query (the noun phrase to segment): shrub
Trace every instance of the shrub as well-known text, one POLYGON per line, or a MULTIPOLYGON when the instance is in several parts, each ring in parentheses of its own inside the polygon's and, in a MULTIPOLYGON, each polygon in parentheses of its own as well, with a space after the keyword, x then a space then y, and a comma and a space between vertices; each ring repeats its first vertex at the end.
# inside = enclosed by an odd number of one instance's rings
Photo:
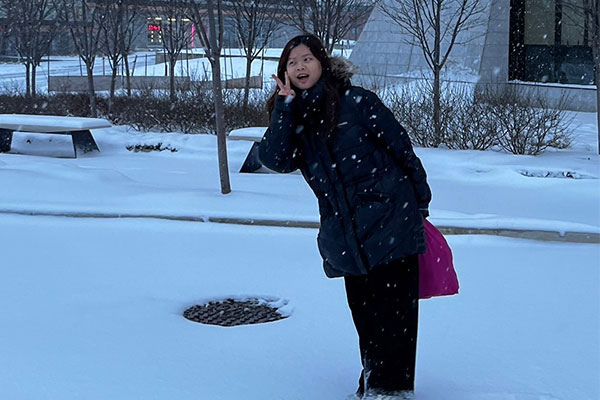
POLYGON ((446 119, 447 122, 446 133, 443 139, 444 144, 450 149, 469 150, 487 150, 498 144, 498 135, 499 131, 498 122, 491 114, 491 105, 477 101, 475 100, 470 86, 457 85, 449 94, 444 97, 444 103, 449 114, 446 119))
MULTIPOLYGON (((389 90, 383 93, 382 97, 395 116, 407 130, 414 144, 424 147, 437 147, 448 142, 448 138, 452 136, 451 130, 456 119, 456 113, 462 105, 456 102, 457 93, 446 89, 441 99, 441 130, 439 138, 435 132, 433 117, 433 103, 432 88, 424 81, 416 81, 418 82, 405 85, 400 88, 389 90)), ((466 99, 460 99, 463 103, 466 99)))
POLYGON ((419 92, 414 92, 403 86, 400 90, 396 89, 384 90, 381 94, 382 101, 388 106, 393 113, 395 117, 406 129, 414 144, 425 147, 434 147, 431 135, 432 129, 432 118, 431 105, 428 98, 425 96, 414 95, 419 92))
POLYGON ((228 131, 238 128, 254 126, 268 126, 269 121, 265 106, 270 93, 268 90, 258 90, 250 91, 250 95, 247 109, 243 110, 243 89, 230 89, 225 92, 224 100, 225 106, 225 117, 226 127, 228 131))
POLYGON ((397 118, 407 130, 414 144, 425 147, 437 147, 441 144, 451 149, 487 150, 496 146, 514 154, 538 155, 549 147, 566 148, 571 144, 572 133, 570 127, 572 120, 565 108, 568 100, 565 96, 560 99, 558 106, 551 107, 544 97, 539 94, 524 90, 508 85, 488 85, 472 90, 472 86, 455 84, 445 84, 441 100, 442 131, 440 137, 436 137, 433 122, 433 102, 430 88, 421 83, 406 85, 398 89, 385 91, 381 97, 397 118))
POLYGON ((154 145, 150 145, 146 144, 140 145, 141 144, 125 146, 128 151, 141 152, 161 151, 160 152, 167 150, 171 152, 178 152, 177 148, 174 148, 168 145, 167 146, 163 146, 162 142, 158 142, 160 143, 158 143, 154 145))
MULTIPOLYGON (((101 96, 96 97, 98 116, 109 119, 113 124, 128 125, 139 131, 153 131, 195 133, 215 133, 214 108, 212 89, 205 85, 197 84, 179 92, 175 101, 171 101, 167 92, 151 89, 137 91, 130 97, 119 95, 114 97, 112 106, 109 112, 108 98, 101 96)), ((20 94, 13 93, 0 95, 0 113, 19 113, 89 117, 89 96, 85 93, 61 93, 46 95, 39 95, 33 98, 28 98, 20 94)), ((266 91, 252 91, 247 111, 242 113, 242 91, 235 89, 226 89, 224 93, 224 106, 226 126, 227 131, 238 128, 250 126, 267 126, 268 118, 264 108, 268 94, 266 91)))
MULTIPOLYGON (((549 147, 564 148, 570 146, 572 134, 571 126, 572 118, 564 109, 568 99, 564 96, 557 107, 551 108, 546 100, 538 94, 509 85, 485 85, 473 91, 469 85, 445 84, 441 101, 442 130, 440 137, 436 137, 433 122, 433 105, 431 88, 423 81, 396 88, 380 93, 383 100, 406 129, 416 145, 427 147, 437 147, 441 145, 451 149, 463 149, 486 150, 496 146, 515 154, 538 155, 549 147)), ((195 133, 215 133, 213 94, 209 82, 193 82, 189 87, 178 90, 176 101, 171 101, 167 92, 150 88, 136 92, 132 97, 121 95, 115 97, 110 111, 107 97, 97 96, 98 114, 117 124, 125 124, 142 131, 153 131, 195 133)), ((85 93, 62 93, 28 98, 17 93, 0 94, 0 113, 17 113, 80 116, 89 117, 89 96, 85 93)), ((264 107, 271 90, 252 90, 248 108, 243 110, 243 90, 226 88, 223 92, 226 131, 249 126, 267 126, 269 122, 264 107)))
POLYGON ((565 109, 568 99, 565 95, 561 97, 557 106, 551 108, 548 102, 544 97, 529 90, 510 85, 488 85, 479 89, 476 94, 476 102, 490 105, 490 116, 496 121, 498 129, 497 138, 501 148, 514 154, 538 155, 549 147, 560 148, 568 148, 572 142, 572 134, 571 125, 573 119, 565 109))

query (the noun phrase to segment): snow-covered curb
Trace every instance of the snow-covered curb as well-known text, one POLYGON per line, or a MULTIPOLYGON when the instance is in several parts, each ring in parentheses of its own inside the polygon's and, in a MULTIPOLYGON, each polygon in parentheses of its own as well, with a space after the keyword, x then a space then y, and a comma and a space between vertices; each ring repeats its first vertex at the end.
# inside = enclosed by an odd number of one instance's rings
MULTIPOLYGON (((576 243, 595 243, 600 244, 600 230, 596 227, 574 223, 556 222, 564 229, 558 230, 551 230, 552 221, 524 220, 525 222, 518 221, 512 218, 503 222, 501 218, 475 221, 453 219, 451 226, 449 219, 439 218, 432 218, 432 222, 446 235, 490 235, 542 241, 550 241, 576 243), (523 226, 530 226, 530 228, 523 228, 523 226)), ((115 214, 99 212, 53 211, 11 210, 1 209, 0 214, 11 214, 33 216, 48 216, 78 218, 90 218, 113 219, 124 218, 147 219, 157 219, 179 221, 216 223, 244 225, 318 229, 319 225, 318 221, 233 217, 147 214, 123 213, 115 214)))

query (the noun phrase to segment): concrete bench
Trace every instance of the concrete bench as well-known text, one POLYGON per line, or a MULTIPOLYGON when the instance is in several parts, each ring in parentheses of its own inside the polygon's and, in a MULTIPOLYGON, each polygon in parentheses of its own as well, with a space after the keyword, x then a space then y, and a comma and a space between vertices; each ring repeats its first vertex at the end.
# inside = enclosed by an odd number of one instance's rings
POLYGON ((111 123, 104 119, 94 118, 72 117, 41 115, 11 114, 0 114, 0 153, 5 152, 9 152, 11 148, 12 137, 14 132, 21 132, 45 134, 56 134, 71 135, 75 158, 79 152, 84 153, 99 151, 99 149, 91 134, 91 130, 112 127, 111 123))
POLYGON ((247 141, 252 143, 247 156, 239 172, 246 173, 254 172, 262 167, 259 157, 259 144, 265 133, 267 128, 261 127, 254 127, 252 128, 245 128, 233 130, 228 134, 228 138, 232 140, 240 140, 247 141))

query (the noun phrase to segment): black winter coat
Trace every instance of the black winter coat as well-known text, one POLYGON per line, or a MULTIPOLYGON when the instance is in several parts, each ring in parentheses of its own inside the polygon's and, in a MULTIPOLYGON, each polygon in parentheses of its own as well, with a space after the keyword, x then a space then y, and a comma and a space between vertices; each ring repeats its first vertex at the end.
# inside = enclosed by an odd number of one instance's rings
POLYGON ((407 133, 374 93, 359 87, 347 86, 340 95, 338 125, 331 137, 326 138, 322 115, 320 111, 324 90, 323 82, 319 82, 312 88, 299 94, 289 103, 280 95, 276 100, 269 127, 260 145, 260 159, 265 166, 279 172, 291 172, 299 168, 318 200, 320 216, 320 228, 317 241, 326 275, 332 277, 367 274, 371 269, 396 259, 426 251, 423 218, 427 215, 431 194, 421 162, 414 153, 407 133))

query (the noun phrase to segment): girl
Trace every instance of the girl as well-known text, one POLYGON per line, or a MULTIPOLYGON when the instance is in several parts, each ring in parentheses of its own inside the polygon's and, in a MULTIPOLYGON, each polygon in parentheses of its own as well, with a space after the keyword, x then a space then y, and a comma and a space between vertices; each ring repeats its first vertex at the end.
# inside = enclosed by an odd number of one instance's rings
POLYGON ((413 150, 406 132, 374 93, 350 84, 351 68, 343 59, 330 58, 317 37, 310 35, 301 35, 290 40, 283 50, 274 79, 278 87, 267 103, 270 125, 260 145, 260 159, 265 166, 279 172, 292 172, 298 168, 318 199, 321 224, 317 240, 327 277, 344 277, 348 303, 358 333, 363 370, 359 380, 358 397, 369 395, 389 395, 411 399, 413 394, 418 314, 418 254, 425 251, 423 220, 427 215, 431 195, 424 168, 413 150))

